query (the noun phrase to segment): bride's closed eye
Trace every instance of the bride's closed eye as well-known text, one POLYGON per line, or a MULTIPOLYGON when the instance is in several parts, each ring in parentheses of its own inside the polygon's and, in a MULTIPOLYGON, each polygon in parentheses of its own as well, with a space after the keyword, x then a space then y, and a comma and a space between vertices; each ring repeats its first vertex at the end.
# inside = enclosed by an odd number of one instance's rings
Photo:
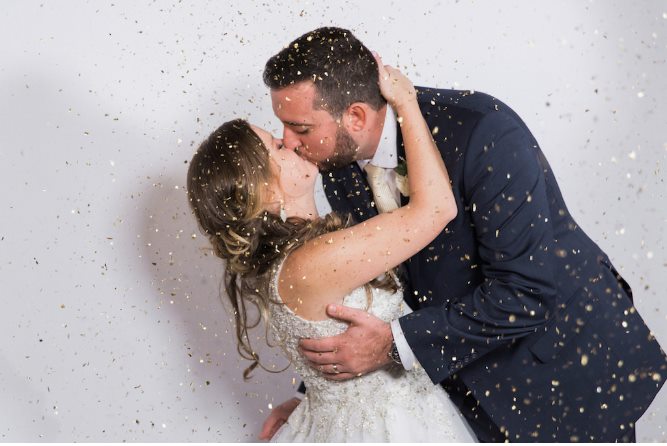
POLYGON ((273 138, 272 143, 269 147, 270 147, 269 152, 274 151, 280 151, 284 149, 285 147, 281 140, 273 138))

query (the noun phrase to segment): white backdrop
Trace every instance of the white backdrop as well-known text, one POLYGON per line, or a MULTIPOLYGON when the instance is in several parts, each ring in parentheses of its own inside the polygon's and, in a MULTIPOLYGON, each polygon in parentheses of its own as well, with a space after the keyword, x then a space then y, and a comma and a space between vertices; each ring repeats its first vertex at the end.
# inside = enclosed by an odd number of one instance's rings
MULTIPOLYGON (((0 9, 0 240, 0 441, 253 441, 269 408, 290 396, 297 385, 290 371, 275 376, 259 370, 248 384, 240 377, 245 364, 236 354, 230 318, 217 297, 222 265, 208 254, 185 199, 186 164, 199 142, 223 121, 240 115, 274 131, 278 129, 261 76, 265 60, 298 35, 315 27, 331 24, 350 28, 388 63, 401 66, 418 85, 472 89, 493 94, 517 110, 534 132, 557 175, 568 206, 583 228, 605 249, 635 290, 636 305, 663 345, 667 347, 667 258, 665 253, 667 141, 667 5, 664 1, 570 0, 556 2, 471 0, 410 2, 218 1, 92 1, 4 0, 0 9)), ((638 440, 666 441, 667 394, 662 392, 639 424, 638 440)), ((279 366, 285 362, 268 351, 266 360, 279 366)))

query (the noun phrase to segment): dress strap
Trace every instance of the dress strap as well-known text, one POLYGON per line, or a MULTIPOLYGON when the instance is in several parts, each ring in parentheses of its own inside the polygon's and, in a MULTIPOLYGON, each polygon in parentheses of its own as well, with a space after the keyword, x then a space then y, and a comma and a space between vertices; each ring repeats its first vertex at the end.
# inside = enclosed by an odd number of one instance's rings
POLYGON ((272 269, 270 281, 270 291, 273 297, 280 303, 284 303, 278 291, 278 282, 281 271, 285 261, 289 255, 285 255, 280 258, 274 262, 272 269))

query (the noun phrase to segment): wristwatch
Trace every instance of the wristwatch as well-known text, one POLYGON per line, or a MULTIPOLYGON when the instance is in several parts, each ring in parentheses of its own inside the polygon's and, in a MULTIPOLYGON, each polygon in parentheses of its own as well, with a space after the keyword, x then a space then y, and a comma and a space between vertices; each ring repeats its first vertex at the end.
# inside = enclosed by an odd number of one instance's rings
POLYGON ((396 344, 394 340, 392 340, 392 342, 390 350, 388 353, 388 357, 395 363, 399 365, 402 365, 402 363, 396 344))

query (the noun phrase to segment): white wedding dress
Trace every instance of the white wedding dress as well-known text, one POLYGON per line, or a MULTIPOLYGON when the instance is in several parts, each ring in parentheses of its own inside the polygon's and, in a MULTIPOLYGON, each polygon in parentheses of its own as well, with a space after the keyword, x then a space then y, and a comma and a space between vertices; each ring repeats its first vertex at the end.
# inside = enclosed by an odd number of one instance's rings
MULTIPOLYGON (((474 438, 469 431, 466 423, 441 386, 433 384, 421 367, 408 371, 399 366, 379 370, 355 379, 339 382, 325 379, 321 373, 309 367, 298 351, 298 339, 303 338, 318 338, 339 334, 347 328, 346 324, 335 320, 309 321, 294 314, 285 304, 271 304, 271 329, 307 387, 306 396, 272 439, 273 442, 475 442, 474 438)), ((368 312, 388 322, 405 314, 401 291, 394 293, 379 289, 373 289, 372 303, 368 312)), ((364 287, 360 287, 344 298, 343 304, 357 308, 367 308, 367 297, 364 287)), ((271 297, 278 302, 282 302, 277 290, 281 261, 274 269, 270 286, 271 297)))

